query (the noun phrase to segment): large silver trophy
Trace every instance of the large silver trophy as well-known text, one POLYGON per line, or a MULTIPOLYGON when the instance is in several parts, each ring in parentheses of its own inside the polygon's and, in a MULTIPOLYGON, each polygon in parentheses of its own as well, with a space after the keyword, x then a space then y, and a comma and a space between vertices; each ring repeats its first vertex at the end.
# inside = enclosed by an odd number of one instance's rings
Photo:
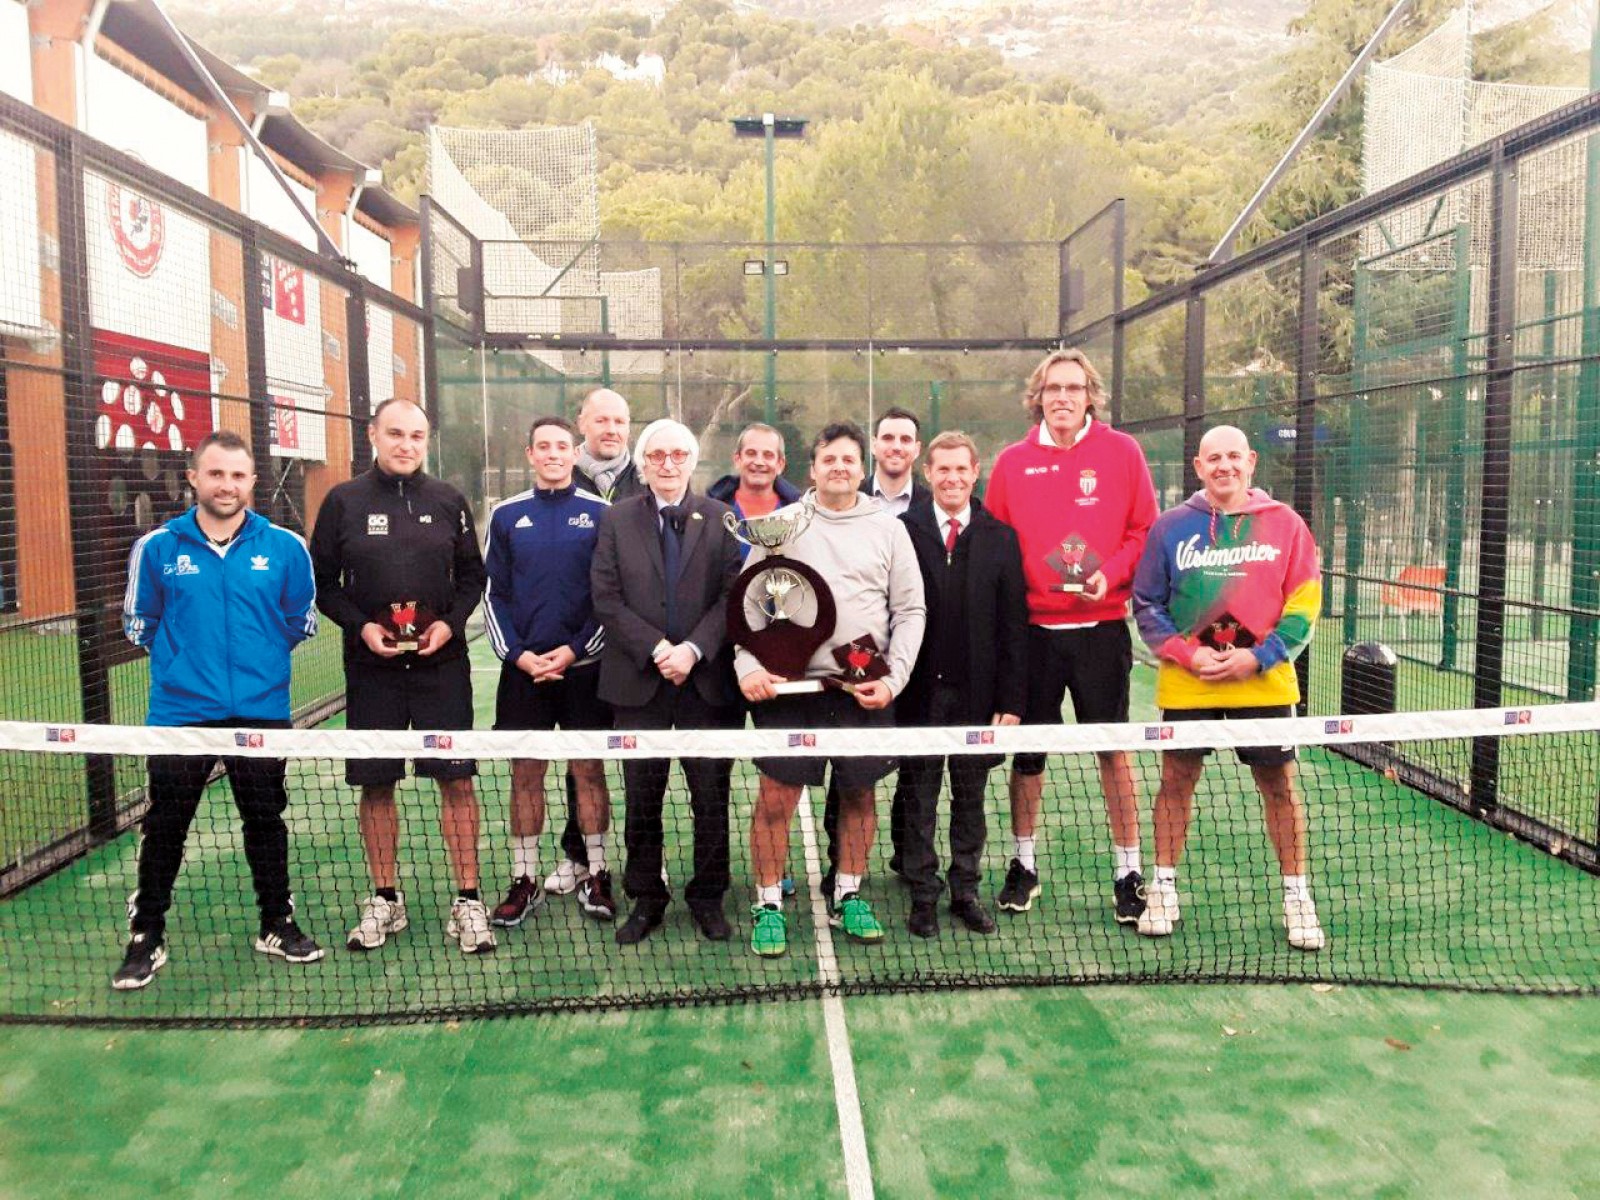
POLYGON ((724 515, 725 528, 742 543, 765 550, 767 555, 741 572, 729 595, 727 618, 730 639, 752 653, 766 670, 789 681, 776 686, 778 693, 822 691, 823 681, 802 679, 815 651, 833 635, 836 619, 836 604, 823 578, 809 565, 783 555, 780 551, 806 531, 815 514, 814 497, 808 493, 801 501, 762 516, 740 518, 731 513, 724 515))

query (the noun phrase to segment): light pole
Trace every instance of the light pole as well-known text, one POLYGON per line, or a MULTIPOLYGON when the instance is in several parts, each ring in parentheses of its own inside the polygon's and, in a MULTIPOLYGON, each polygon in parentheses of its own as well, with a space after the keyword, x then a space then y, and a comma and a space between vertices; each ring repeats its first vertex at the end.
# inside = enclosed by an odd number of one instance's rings
MULTIPOLYGON (((764 338, 770 342, 776 337, 775 247, 776 233, 775 192, 775 139, 780 138, 801 138, 807 123, 805 118, 779 117, 769 111, 758 117, 731 118, 736 137, 763 137, 765 146, 765 255, 763 267, 765 303, 764 308, 764 338)), ((775 418, 776 392, 776 353, 769 347, 765 367, 765 420, 770 424, 775 418)))

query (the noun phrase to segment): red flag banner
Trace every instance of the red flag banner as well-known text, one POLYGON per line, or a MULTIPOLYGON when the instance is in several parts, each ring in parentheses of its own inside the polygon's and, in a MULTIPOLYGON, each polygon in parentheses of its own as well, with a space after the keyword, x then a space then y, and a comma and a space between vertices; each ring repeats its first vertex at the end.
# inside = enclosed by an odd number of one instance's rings
POLYGON ((137 450, 148 447, 168 451, 189 451, 214 428, 209 358, 207 354, 141 338, 96 329, 91 332, 97 390, 96 444, 99 449, 137 450))

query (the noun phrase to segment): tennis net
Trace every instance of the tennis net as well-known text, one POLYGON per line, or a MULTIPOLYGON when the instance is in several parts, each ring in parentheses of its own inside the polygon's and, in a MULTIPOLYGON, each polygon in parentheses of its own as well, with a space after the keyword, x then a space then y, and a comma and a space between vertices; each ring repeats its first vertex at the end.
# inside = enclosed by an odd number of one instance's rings
MULTIPOLYGON (((1600 784, 1600 703, 1370 716, 983 729, 656 731, 534 734, 498 732, 188 729, 0 722, 0 1021, 331 1023, 990 985, 1234 981, 1362 983, 1555 993, 1600 993, 1600 898, 1595 835, 1600 784), (977 861, 977 896, 999 928, 981 935, 950 913, 948 887, 937 903, 938 936, 915 937, 906 926, 919 893, 892 870, 894 773, 876 786, 880 824, 861 889, 885 935, 863 943, 831 924, 820 886, 828 855, 822 788, 802 792, 786 859, 794 891, 782 901, 788 953, 771 959, 752 953, 751 819, 760 757, 941 756, 966 764, 1047 751, 1035 852, 1039 893, 1023 912, 997 910, 1015 852, 1008 800, 1009 760, 988 771, 984 795, 987 839, 977 861), (445 850, 436 783, 408 778, 396 790, 400 829, 397 882, 410 922, 375 950, 345 945, 373 888, 347 763, 364 759, 461 760, 476 759, 482 901, 490 911, 503 899, 514 868, 508 822, 514 758, 547 759, 547 819, 534 872, 541 881, 564 860, 558 841, 566 815, 561 762, 600 758, 609 786, 608 860, 617 919, 594 920, 572 895, 552 895, 517 926, 494 928, 494 952, 468 955, 446 931, 461 879, 445 850), (289 862, 298 925, 327 950, 322 960, 298 965, 261 951, 250 864, 227 779, 214 772, 191 826, 164 933, 168 960, 148 987, 118 991, 110 986, 130 936, 125 913, 136 889, 148 752, 250 762, 287 759, 289 862), (1182 915, 1167 937, 1115 922, 1112 852, 1098 755, 1127 754, 1139 806, 1146 894, 1156 878, 1152 810, 1166 754, 1213 747, 1194 796, 1192 828, 1176 877, 1182 915), (1239 747, 1297 746, 1296 786, 1306 814, 1305 871, 1326 944, 1311 952, 1291 945, 1284 929, 1284 883, 1252 769, 1236 760, 1239 747), (683 894, 696 868, 683 759, 731 759, 729 941, 708 940, 692 921, 683 894), (630 904, 624 893, 625 763, 644 779, 668 755, 662 870, 673 898, 661 926, 636 946, 616 943, 630 904), (15 857, 65 807, 80 805, 85 756, 106 756, 120 785, 116 829, 15 857), (1493 761, 1493 795, 1481 787, 1485 760, 1493 761)), ((939 798, 935 845, 941 871, 951 863, 949 783, 939 798)))

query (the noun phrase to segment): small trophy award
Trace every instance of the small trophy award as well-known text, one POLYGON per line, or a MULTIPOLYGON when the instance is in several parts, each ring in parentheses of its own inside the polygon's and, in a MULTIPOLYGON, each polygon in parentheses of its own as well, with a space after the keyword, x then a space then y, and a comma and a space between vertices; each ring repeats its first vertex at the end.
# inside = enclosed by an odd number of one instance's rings
POLYGON ((856 685, 885 677, 889 672, 889 667, 874 639, 869 635, 865 635, 835 649, 834 657, 840 668, 840 675, 836 678, 822 680, 823 685, 854 693, 856 685))
POLYGON ((1199 643, 1219 653, 1225 653, 1234 649, 1247 649, 1257 645, 1257 638, 1231 613, 1225 612, 1204 627, 1197 636, 1199 643))
POLYGON ((403 652, 415 652, 419 647, 421 635, 437 618, 416 600, 392 602, 386 610, 379 613, 374 619, 384 630, 384 639, 387 644, 403 652))
POLYGON ((1102 560, 1079 534, 1073 533, 1066 536, 1046 559, 1046 563, 1058 576, 1060 582, 1050 585, 1048 590, 1054 593, 1080 594, 1086 590, 1086 581, 1100 569, 1102 560))
POLYGON ((727 620, 731 641, 749 651, 766 670, 787 680, 775 686, 780 694, 822 691, 823 681, 801 679, 815 651, 833 634, 837 610, 831 592, 820 575, 809 566, 778 552, 807 529, 814 514, 814 498, 809 495, 801 501, 762 516, 739 519, 731 513, 724 515, 725 526, 740 543, 765 549, 769 555, 746 568, 736 580, 729 594, 727 620))

